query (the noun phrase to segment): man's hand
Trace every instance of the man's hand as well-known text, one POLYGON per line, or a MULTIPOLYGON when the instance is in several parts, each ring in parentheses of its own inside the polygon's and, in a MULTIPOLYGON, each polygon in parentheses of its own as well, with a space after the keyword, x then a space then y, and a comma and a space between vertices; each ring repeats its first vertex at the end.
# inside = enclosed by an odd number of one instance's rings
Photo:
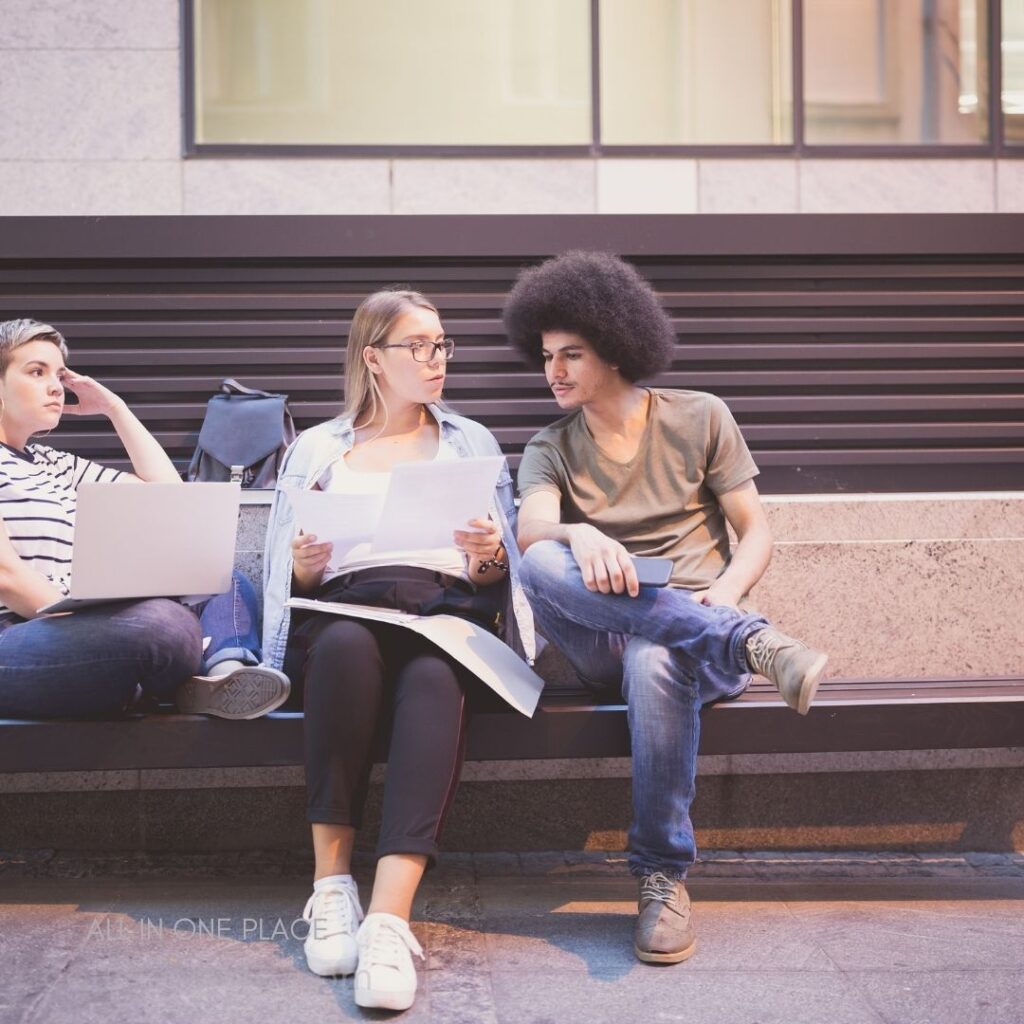
POLYGON ((630 555, 623 546, 588 524, 574 524, 568 528, 571 552, 579 567, 586 587, 591 591, 620 594, 624 592, 635 598, 639 593, 639 582, 630 555))
POLYGON ((710 606, 727 606, 739 610, 739 602, 744 595, 720 581, 716 581, 706 589, 692 592, 693 599, 700 603, 710 606))
POLYGON ((76 415, 110 415, 118 410, 124 403, 115 393, 89 376, 80 375, 68 369, 62 375, 62 382, 66 390, 74 394, 78 400, 76 404, 65 404, 64 413, 76 415))
POLYGON ((293 563, 293 575, 300 591, 309 592, 320 584, 324 571, 328 564, 333 550, 333 544, 329 542, 319 543, 315 534, 305 534, 300 530, 298 535, 294 538, 291 544, 293 563))

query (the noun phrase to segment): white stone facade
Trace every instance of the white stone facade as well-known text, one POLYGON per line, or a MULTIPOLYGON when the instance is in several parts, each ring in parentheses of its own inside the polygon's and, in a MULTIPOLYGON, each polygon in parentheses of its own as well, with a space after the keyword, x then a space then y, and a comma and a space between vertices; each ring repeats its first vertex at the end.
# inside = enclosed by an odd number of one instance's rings
POLYGON ((89 0, 2 0, 0 7, 0 215, 349 214, 773 213, 974 212, 1024 212, 1024 160, 961 159, 623 158, 244 158, 183 158, 182 63, 179 0, 89 0))

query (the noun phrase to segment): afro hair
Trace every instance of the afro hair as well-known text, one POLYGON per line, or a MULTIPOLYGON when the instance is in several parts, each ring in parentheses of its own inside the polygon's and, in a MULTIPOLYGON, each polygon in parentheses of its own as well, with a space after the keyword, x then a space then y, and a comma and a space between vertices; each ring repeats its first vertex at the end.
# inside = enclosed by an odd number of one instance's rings
POLYGON ((570 251, 521 272, 506 302, 502 315, 508 339, 532 366, 543 367, 542 332, 562 331, 579 335, 589 342, 601 359, 616 366, 623 377, 632 382, 655 375, 670 364, 675 339, 671 323, 650 286, 633 267, 616 256, 600 252, 570 251))

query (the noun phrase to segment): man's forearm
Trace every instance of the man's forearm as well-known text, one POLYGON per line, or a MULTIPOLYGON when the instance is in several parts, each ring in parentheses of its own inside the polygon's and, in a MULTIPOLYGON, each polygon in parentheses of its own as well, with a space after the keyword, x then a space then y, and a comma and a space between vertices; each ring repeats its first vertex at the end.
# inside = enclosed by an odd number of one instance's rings
POLYGON ((538 519, 525 521, 520 520, 517 536, 518 545, 521 553, 525 553, 532 544, 545 540, 554 540, 567 546, 571 545, 571 533, 574 524, 569 524, 538 519))
POLYGON ((767 527, 757 526, 740 538, 732 554, 729 565, 716 582, 719 587, 726 587, 735 594, 737 600, 746 595, 761 578, 766 570, 772 555, 773 543, 770 531, 767 527))

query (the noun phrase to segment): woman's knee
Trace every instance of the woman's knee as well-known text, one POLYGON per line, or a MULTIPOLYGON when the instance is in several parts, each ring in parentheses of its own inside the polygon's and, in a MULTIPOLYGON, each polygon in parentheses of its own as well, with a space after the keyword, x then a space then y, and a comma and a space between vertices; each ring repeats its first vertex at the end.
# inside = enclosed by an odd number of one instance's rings
POLYGON ((119 645, 130 648, 137 660, 146 664, 157 676, 172 681, 182 681, 199 671, 202 655, 202 634, 197 616, 191 609, 172 599, 156 598, 136 602, 115 613, 119 645))
POLYGON ((317 633, 309 648, 309 660, 336 665, 340 668, 354 662, 362 663, 366 658, 377 659, 380 655, 379 645, 372 629, 360 622, 343 619, 334 619, 323 626, 317 633))
POLYGON ((421 704, 432 709, 448 708, 453 714, 461 714, 463 702, 463 685, 453 665, 443 657, 426 652, 410 659, 401 669, 396 680, 395 706, 412 703, 421 704))
POLYGON ((351 700, 354 694, 359 694, 363 702, 378 699, 383 691, 384 664, 380 646, 373 631, 363 623, 341 619, 333 619, 320 629, 310 643, 305 656, 303 675, 304 702, 308 706, 322 699, 332 700, 343 693, 346 700, 351 700))

